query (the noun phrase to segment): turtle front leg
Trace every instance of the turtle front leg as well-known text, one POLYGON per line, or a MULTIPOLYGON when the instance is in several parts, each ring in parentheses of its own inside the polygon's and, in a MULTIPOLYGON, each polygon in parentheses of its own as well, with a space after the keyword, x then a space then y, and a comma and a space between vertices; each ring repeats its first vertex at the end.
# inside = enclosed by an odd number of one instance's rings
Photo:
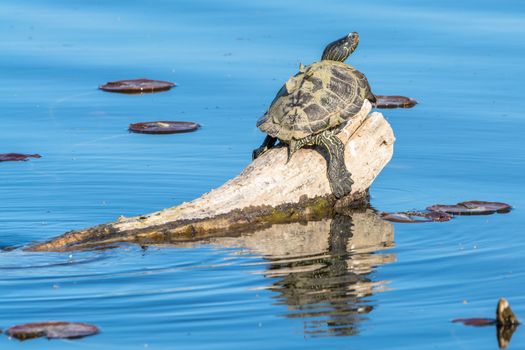
POLYGON ((322 133, 308 137, 308 143, 319 147, 327 160, 327 175, 331 189, 336 198, 340 198, 350 193, 353 182, 351 175, 345 164, 344 157, 344 145, 341 140, 329 131, 324 131, 322 133))
POLYGON ((277 140, 277 138, 267 135, 262 144, 258 149, 253 150, 252 155, 252 160, 254 160, 270 149, 274 146, 277 140))

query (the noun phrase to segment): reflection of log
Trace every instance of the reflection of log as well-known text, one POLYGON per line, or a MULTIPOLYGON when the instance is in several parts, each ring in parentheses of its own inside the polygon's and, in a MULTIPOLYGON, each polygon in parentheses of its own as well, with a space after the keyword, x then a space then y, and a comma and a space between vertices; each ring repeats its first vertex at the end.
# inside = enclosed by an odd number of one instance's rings
MULTIPOLYGON (((334 237, 340 233, 345 234, 351 232, 351 236, 344 248, 344 252, 354 252, 358 258, 374 251, 388 248, 393 245, 394 233, 392 224, 381 219, 377 214, 370 210, 358 210, 348 216, 351 222, 327 218, 317 221, 312 221, 305 223, 293 223, 277 225, 241 235, 227 235, 220 237, 212 237, 200 242, 194 242, 190 244, 201 243, 207 243, 224 247, 236 247, 249 250, 251 252, 268 258, 277 259, 288 257, 312 256, 318 254, 323 254, 331 248, 330 236, 334 237)), ((373 266, 380 265, 388 261, 383 261, 387 256, 376 255, 368 258, 363 262, 366 266, 366 271, 361 271, 365 273, 370 272, 373 266), (369 260, 373 258, 378 260, 369 260)), ((171 243, 166 241, 161 243, 171 243)))
POLYGON ((366 202, 368 188, 376 177, 392 156, 394 137, 391 127, 381 114, 376 112, 370 113, 371 106, 366 100, 362 110, 337 134, 345 145, 345 160, 354 181, 352 192, 347 196, 336 203, 331 193, 326 174, 326 162, 319 153, 310 149, 302 149, 295 153, 290 162, 286 163, 287 153, 286 148, 276 148, 266 153, 248 165, 240 175, 221 186, 188 203, 144 216, 122 219, 117 222, 97 226, 83 230, 69 232, 48 242, 32 246, 31 250, 55 250, 74 249, 88 245, 127 241, 144 243, 162 237, 168 236, 184 240, 190 240, 201 237, 211 236, 224 231, 241 231, 270 225, 274 223, 289 222, 324 217, 336 208, 366 202))
POLYGON ((304 223, 280 224, 250 233, 228 235, 221 237, 213 237, 195 242, 179 242, 171 245, 169 240, 156 242, 173 247, 190 247, 196 244, 211 244, 220 248, 237 248, 263 258, 256 260, 252 266, 260 273, 269 279, 265 288, 274 292, 277 303, 287 306, 283 316, 290 318, 300 318, 304 320, 304 331, 307 336, 353 335, 359 333, 360 325, 365 315, 371 311, 375 305, 368 296, 385 289, 387 281, 378 280, 371 274, 378 266, 395 261, 395 254, 381 251, 393 246, 394 234, 393 225, 383 220, 371 210, 358 210, 348 216, 340 215, 330 218, 304 223))

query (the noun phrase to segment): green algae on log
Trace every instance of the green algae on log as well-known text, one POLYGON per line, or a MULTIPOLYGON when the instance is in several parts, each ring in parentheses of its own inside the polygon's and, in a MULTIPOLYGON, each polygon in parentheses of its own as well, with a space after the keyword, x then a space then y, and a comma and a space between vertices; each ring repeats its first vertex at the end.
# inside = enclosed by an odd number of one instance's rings
MULTIPOLYGON (((227 232, 229 234, 249 232, 266 228, 276 224, 281 224, 305 221, 314 221, 333 216, 335 198, 316 198, 299 203, 282 205, 277 207, 263 206, 254 206, 241 209, 236 209, 227 213, 201 219, 185 219, 170 221, 161 224, 142 227, 131 227, 121 231, 116 223, 103 224, 84 230, 72 231, 50 241, 30 247, 29 250, 38 251, 46 250, 53 251, 62 251, 82 249, 122 242, 136 243, 142 245, 150 245, 160 241, 179 242, 188 242, 220 236, 227 232)), ((147 217, 143 216, 138 219, 147 221, 147 217)), ((366 205, 367 201, 362 199, 361 204, 366 205)), ((122 223, 131 219, 121 219, 122 223)))
POLYGON ((326 174, 326 161, 320 153, 311 149, 301 149, 287 162, 287 147, 275 147, 253 161, 236 177, 215 189, 190 202, 150 214, 129 218, 122 217, 114 222, 76 231, 72 231, 43 243, 36 244, 26 249, 36 251, 62 251, 120 242, 131 242, 143 244, 166 236, 175 241, 189 241, 204 237, 220 236, 227 232, 242 232, 287 222, 314 220, 332 215, 336 211, 342 212, 352 206, 368 204, 368 189, 378 174, 392 157, 394 138, 393 132, 389 124, 380 113, 372 112, 370 103, 366 100, 361 111, 340 130, 337 135, 345 146, 345 160, 354 181, 351 194, 337 201, 332 194, 326 174))

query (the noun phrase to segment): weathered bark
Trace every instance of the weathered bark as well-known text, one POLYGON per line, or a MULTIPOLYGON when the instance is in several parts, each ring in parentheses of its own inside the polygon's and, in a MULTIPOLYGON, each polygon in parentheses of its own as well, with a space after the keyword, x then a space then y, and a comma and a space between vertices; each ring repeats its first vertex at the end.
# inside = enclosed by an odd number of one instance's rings
POLYGON ((371 106, 366 100, 360 113, 350 121, 337 135, 345 145, 345 161, 354 181, 352 192, 337 202, 331 192, 326 173, 326 161, 319 152, 311 149, 300 149, 287 164, 287 151, 285 147, 277 147, 267 152, 247 166, 241 174, 219 187, 190 202, 140 217, 122 218, 115 222, 77 231, 72 231, 49 241, 29 247, 33 250, 58 250, 77 249, 87 245, 126 242, 146 243, 163 238, 185 241, 222 234, 220 232, 252 230, 278 223, 317 219, 328 216, 336 210, 340 210, 358 203, 366 203, 368 198, 368 189, 375 178, 392 157, 394 137, 391 127, 381 114, 377 112, 370 113, 371 106))

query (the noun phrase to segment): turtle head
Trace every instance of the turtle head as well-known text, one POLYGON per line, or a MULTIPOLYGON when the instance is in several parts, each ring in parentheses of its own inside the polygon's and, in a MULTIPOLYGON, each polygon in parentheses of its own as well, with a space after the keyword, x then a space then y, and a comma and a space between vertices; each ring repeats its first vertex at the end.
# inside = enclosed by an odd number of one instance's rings
POLYGON ((346 36, 330 43, 326 47, 324 51, 322 56, 322 60, 331 60, 335 61, 344 62, 349 56, 357 48, 359 41, 359 36, 357 32, 352 32, 346 36))

